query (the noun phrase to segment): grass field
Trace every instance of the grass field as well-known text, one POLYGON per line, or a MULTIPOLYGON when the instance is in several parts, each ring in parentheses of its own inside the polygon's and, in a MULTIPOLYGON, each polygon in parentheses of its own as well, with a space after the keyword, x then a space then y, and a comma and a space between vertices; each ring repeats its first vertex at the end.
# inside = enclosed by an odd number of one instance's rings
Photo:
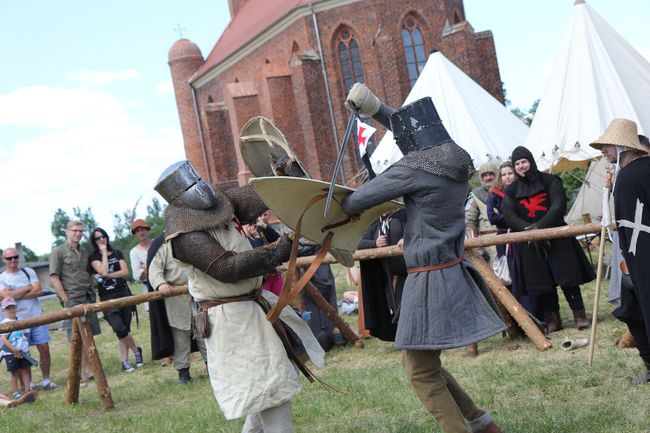
MULTIPOLYGON (((552 334, 553 348, 543 353, 537 352, 527 340, 514 341, 497 336, 479 344, 481 355, 474 359, 465 358, 463 348, 444 352, 443 362, 481 406, 490 409, 505 433, 650 433, 650 386, 631 387, 625 380, 626 376, 641 373, 641 362, 635 349, 619 350, 614 342, 624 331, 624 325, 611 318, 611 308, 603 293, 599 317, 598 338, 594 366, 587 367, 587 348, 565 353, 558 347, 564 337, 587 337, 589 331, 576 331, 564 300, 562 314, 567 330, 552 334)), ((71 407, 65 404, 65 389, 41 393, 34 404, 0 412, 0 432, 65 432, 78 431, 101 432, 240 432, 243 420, 225 421, 215 401, 201 361, 192 363, 193 382, 187 386, 178 385, 176 370, 149 361, 143 369, 130 373, 120 372, 115 336, 102 319, 102 335, 96 339, 116 407, 113 411, 104 411, 93 382, 81 390, 79 404, 71 407)), ((327 355, 327 366, 318 373, 324 380, 345 392, 341 394, 328 391, 319 385, 305 383, 303 390, 293 402, 295 432, 425 433, 441 431, 431 416, 425 412, 404 377, 399 354, 390 344, 368 338, 365 349, 350 347, 336 348, 327 355)), ((53 381, 65 385, 69 350, 63 330, 53 334, 53 381)), ((148 358, 150 350, 147 314, 140 309, 141 325, 132 332, 148 358)), ((3 364, 0 374, 0 392, 9 393, 8 375, 3 364)), ((582 288, 589 312, 593 301, 593 284, 582 288)), ((343 316, 351 325, 356 331, 356 316, 343 316)), ((339 291, 347 289, 342 278, 337 278, 339 291)), ((56 302, 46 304, 47 310, 58 309, 56 302)), ((35 381, 40 380, 40 371, 33 369, 35 381)), ((336 267, 337 273, 342 276, 341 268, 336 267)))

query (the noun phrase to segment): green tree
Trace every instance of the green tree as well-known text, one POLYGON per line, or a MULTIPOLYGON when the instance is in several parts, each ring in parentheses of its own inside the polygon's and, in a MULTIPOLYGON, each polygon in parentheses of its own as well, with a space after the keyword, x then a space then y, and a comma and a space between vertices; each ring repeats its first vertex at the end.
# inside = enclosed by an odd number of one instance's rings
POLYGON ((73 219, 81 222, 84 227, 84 237, 81 242, 81 245, 84 249, 91 250, 89 239, 90 231, 94 228, 98 226, 98 224, 93 215, 90 206, 84 212, 78 207, 73 207, 73 218, 68 215, 65 211, 60 208, 55 211, 53 221, 51 224, 51 231, 55 239, 52 246, 58 246, 64 243, 66 239, 66 233, 65 233, 67 225, 73 219))
POLYGON ((24 245, 23 244, 22 249, 23 254, 26 262, 35 262, 39 260, 39 256, 32 250, 26 246, 24 245))
POLYGON ((150 234, 151 238, 154 238, 164 231, 165 224, 164 221, 164 213, 166 206, 162 205, 158 199, 154 197, 151 204, 147 206, 147 215, 145 219, 147 223, 151 226, 151 230, 150 234))
MULTIPOLYGON (((111 241, 112 246, 116 249, 122 252, 130 268, 130 257, 129 252, 137 243, 137 239, 131 232, 131 226, 136 214, 137 202, 133 209, 114 214, 114 231, 115 237, 111 241)), ((151 226, 150 237, 152 239, 159 235, 164 229, 164 207, 157 198, 153 198, 151 204, 147 206, 147 215, 143 218, 151 226)))
POLYGON ((567 212, 570 210, 578 194, 586 176, 586 170, 579 168, 560 173, 559 176, 562 180, 564 188, 566 193, 567 199, 567 212))

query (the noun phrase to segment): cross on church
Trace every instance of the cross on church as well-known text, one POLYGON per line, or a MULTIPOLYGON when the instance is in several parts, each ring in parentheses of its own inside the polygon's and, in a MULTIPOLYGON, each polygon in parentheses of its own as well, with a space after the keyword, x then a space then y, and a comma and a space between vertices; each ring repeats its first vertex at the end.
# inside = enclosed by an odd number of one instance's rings
POLYGON ((180 23, 177 23, 176 27, 173 29, 179 34, 179 38, 183 38, 183 32, 187 29, 183 27, 182 27, 180 23))
POLYGON ((633 233, 630 242, 629 252, 635 256, 638 238, 641 231, 645 232, 650 234, 650 226, 642 224, 643 209, 644 205, 637 197, 634 222, 626 220, 618 220, 619 226, 633 229, 633 233))

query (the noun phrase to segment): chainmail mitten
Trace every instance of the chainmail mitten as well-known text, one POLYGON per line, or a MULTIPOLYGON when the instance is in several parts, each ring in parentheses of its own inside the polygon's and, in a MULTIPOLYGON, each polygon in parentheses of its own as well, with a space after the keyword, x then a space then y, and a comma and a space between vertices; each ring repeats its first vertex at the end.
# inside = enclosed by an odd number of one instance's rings
POLYGON ((287 156, 285 156, 276 160, 272 160, 273 168, 277 176, 285 176, 294 177, 305 178, 308 176, 306 174, 300 166, 297 161, 287 156))
POLYGON ((218 241, 206 232, 198 231, 179 235, 171 240, 175 258, 185 263, 189 264, 206 273, 217 280, 226 283, 234 283, 242 279, 251 278, 275 272, 275 248, 259 248, 237 253, 225 250, 218 241))
POLYGON ((242 224, 251 224, 255 222, 258 216, 265 212, 268 208, 266 205, 249 184, 241 187, 232 188, 224 192, 230 199, 233 205, 235 215, 242 224))
POLYGON ((285 234, 280 237, 276 242, 268 247, 272 252, 272 263, 274 266, 278 266, 288 260, 291 252, 292 242, 291 238, 285 234))

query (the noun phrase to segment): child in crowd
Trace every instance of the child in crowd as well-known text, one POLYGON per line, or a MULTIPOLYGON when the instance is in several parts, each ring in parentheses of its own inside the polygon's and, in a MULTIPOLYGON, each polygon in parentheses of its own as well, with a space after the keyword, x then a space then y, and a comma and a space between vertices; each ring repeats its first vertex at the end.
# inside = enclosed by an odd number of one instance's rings
MULTIPOLYGON (((0 357, 6 360, 7 369, 12 375, 11 381, 14 394, 12 398, 19 399, 22 395, 19 386, 19 381, 22 382, 23 390, 26 393, 30 391, 32 358, 29 355, 29 341, 28 339, 29 329, 13 331, 8 333, 0 334, 2 345, 0 352, 0 357)), ((17 320, 16 313, 17 309, 15 300, 10 297, 6 297, 0 303, 5 318, 1 323, 11 322, 17 320)))

